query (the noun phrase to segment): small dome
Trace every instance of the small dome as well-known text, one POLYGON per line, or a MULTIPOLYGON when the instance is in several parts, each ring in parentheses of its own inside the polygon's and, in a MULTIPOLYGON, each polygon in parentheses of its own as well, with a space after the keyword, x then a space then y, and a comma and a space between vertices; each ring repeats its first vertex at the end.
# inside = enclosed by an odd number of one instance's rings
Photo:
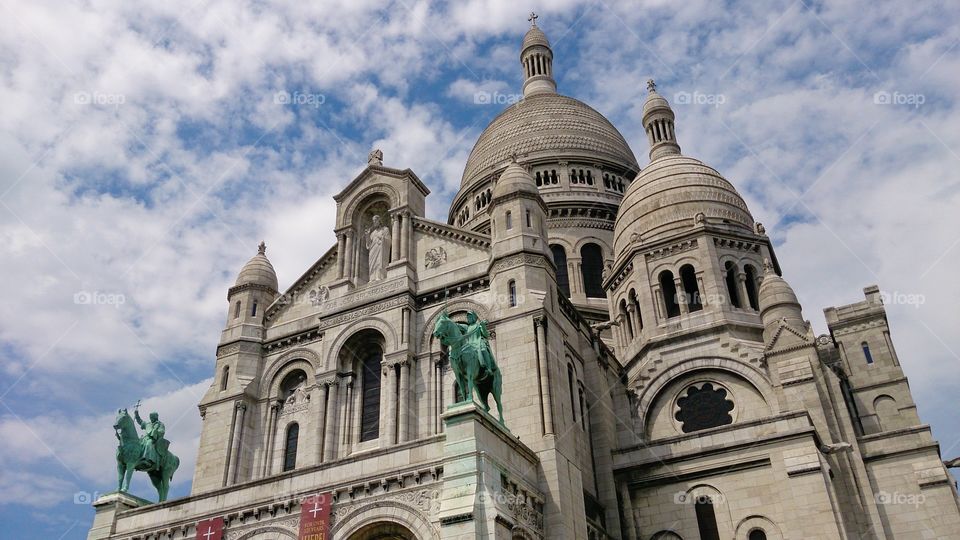
POLYGON ((525 50, 529 47, 539 45, 549 48, 550 44, 545 33, 536 26, 532 26, 525 35, 522 42, 521 51, 525 50))
POLYGON ((670 154, 654 160, 632 182, 624 197, 616 220, 614 236, 614 249, 618 257, 636 240, 645 243, 662 239, 694 226, 700 216, 704 222, 742 232, 753 233, 754 221, 745 202, 733 186, 714 169, 695 159, 677 154, 670 154))
POLYGON ((658 109, 663 109, 672 110, 667 100, 661 95, 652 90, 649 93, 642 110, 642 116, 645 116, 651 112, 658 109))
POLYGON ((274 268, 265 255, 266 245, 261 241, 258 253, 245 264, 239 274, 235 286, 252 284, 264 286, 269 288, 274 291, 278 291, 278 279, 274 268))
POLYGON ((540 195, 532 176, 524 167, 515 162, 511 162, 507 167, 497 181, 492 194, 494 200, 515 192, 525 192, 540 195))
POLYGON ((799 309, 800 305, 798 298, 792 288, 783 278, 776 274, 770 261, 765 261, 765 272, 758 293, 758 302, 761 314, 775 307, 783 305, 793 306, 799 309))

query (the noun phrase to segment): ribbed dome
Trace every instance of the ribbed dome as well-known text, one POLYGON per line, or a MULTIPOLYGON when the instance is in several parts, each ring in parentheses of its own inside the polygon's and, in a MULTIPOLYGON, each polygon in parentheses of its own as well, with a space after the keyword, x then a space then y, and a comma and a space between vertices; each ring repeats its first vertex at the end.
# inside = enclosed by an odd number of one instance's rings
POLYGON ((265 255, 265 245, 261 242, 259 252, 245 264, 239 274, 235 286, 251 284, 259 285, 268 287, 274 291, 278 291, 278 279, 274 268, 265 255))
POLYGON ((542 32, 538 26, 532 26, 525 35, 521 47, 521 51, 531 46, 537 45, 541 45, 545 47, 550 47, 549 41, 543 31, 542 32))
POLYGON ((790 285, 781 277, 774 272, 768 260, 766 266, 766 270, 759 288, 758 297, 758 302, 761 313, 763 313, 774 307, 782 305, 786 305, 794 307, 799 310, 800 304, 798 298, 790 285))
POLYGON ((526 161, 544 157, 556 158, 561 157, 604 158, 632 170, 640 170, 636 158, 621 134, 603 115, 587 105, 573 98, 551 93, 546 93, 529 96, 508 108, 494 119, 480 136, 467 161, 461 184, 462 191, 488 175, 506 167, 513 155, 521 156, 526 161))
POLYGON ((498 180, 492 194, 493 200, 516 192, 525 192, 539 195, 534 179, 526 169, 520 165, 514 162, 507 166, 505 170, 498 180))
POLYGON ((665 238, 674 233, 694 226, 696 216, 701 213, 708 224, 724 226, 744 232, 752 232, 754 227, 753 219, 745 203, 735 188, 714 169, 695 159, 674 153, 652 161, 632 182, 623 199, 616 222, 614 236, 615 253, 619 257, 638 235, 640 241, 645 243, 665 238))

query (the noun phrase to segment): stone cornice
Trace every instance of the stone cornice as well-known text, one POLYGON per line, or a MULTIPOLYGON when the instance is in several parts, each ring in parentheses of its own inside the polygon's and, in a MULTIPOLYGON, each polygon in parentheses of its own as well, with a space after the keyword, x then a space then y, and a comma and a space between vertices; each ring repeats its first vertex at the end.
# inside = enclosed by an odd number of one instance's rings
POLYGON ((414 228, 418 229, 460 242, 470 245, 474 245, 483 248, 487 249, 491 246, 491 241, 489 237, 481 234, 464 230, 448 225, 418 217, 414 217, 412 221, 414 228))

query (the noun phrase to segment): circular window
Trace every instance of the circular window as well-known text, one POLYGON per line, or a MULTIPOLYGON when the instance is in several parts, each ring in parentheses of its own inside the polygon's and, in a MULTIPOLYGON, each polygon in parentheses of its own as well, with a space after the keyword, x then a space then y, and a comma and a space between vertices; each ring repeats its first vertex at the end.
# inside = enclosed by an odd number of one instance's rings
POLYGON ((734 420, 730 413, 734 408, 734 403, 729 399, 727 390, 710 382, 705 382, 699 385, 691 385, 677 400, 676 404, 678 409, 674 418, 681 423, 681 430, 685 433, 731 424, 734 420))

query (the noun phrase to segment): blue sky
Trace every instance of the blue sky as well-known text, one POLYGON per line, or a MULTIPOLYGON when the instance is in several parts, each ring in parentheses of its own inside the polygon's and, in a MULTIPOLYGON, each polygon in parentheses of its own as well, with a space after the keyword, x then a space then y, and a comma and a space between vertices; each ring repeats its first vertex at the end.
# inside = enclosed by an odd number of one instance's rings
MULTIPOLYGON (((483 127, 521 90, 518 48, 531 8, 554 45, 559 90, 595 106, 621 130, 643 166, 648 160, 639 116, 649 77, 675 105, 678 138, 684 152, 715 166, 736 185, 775 241, 779 260, 818 333, 826 331, 821 308, 861 300, 863 287, 876 282, 888 296, 892 334, 923 419, 932 425, 946 457, 960 456, 960 430, 953 416, 960 381, 956 267, 960 266, 960 117, 956 95, 960 74, 959 5, 948 2, 808 1, 737 2, 648 0, 629 2, 561 0, 541 5, 492 0, 454 2, 343 0, 308 2, 175 1, 151 4, 116 2, 0 2, 0 242, 5 248, 0 289, 0 517, 2 538, 84 538, 93 515, 86 494, 111 491, 115 481, 111 411, 139 400, 162 415, 182 464, 172 496, 188 494, 200 424, 196 404, 210 381, 217 338, 226 313, 226 290, 262 238, 285 288, 332 245, 333 195, 361 170, 371 147, 382 148, 387 166, 412 169, 429 185, 428 215, 444 220, 470 149, 483 127), (494 96, 491 104, 478 103, 477 94, 494 96)), ((142 477, 133 491, 153 496, 142 477)))

